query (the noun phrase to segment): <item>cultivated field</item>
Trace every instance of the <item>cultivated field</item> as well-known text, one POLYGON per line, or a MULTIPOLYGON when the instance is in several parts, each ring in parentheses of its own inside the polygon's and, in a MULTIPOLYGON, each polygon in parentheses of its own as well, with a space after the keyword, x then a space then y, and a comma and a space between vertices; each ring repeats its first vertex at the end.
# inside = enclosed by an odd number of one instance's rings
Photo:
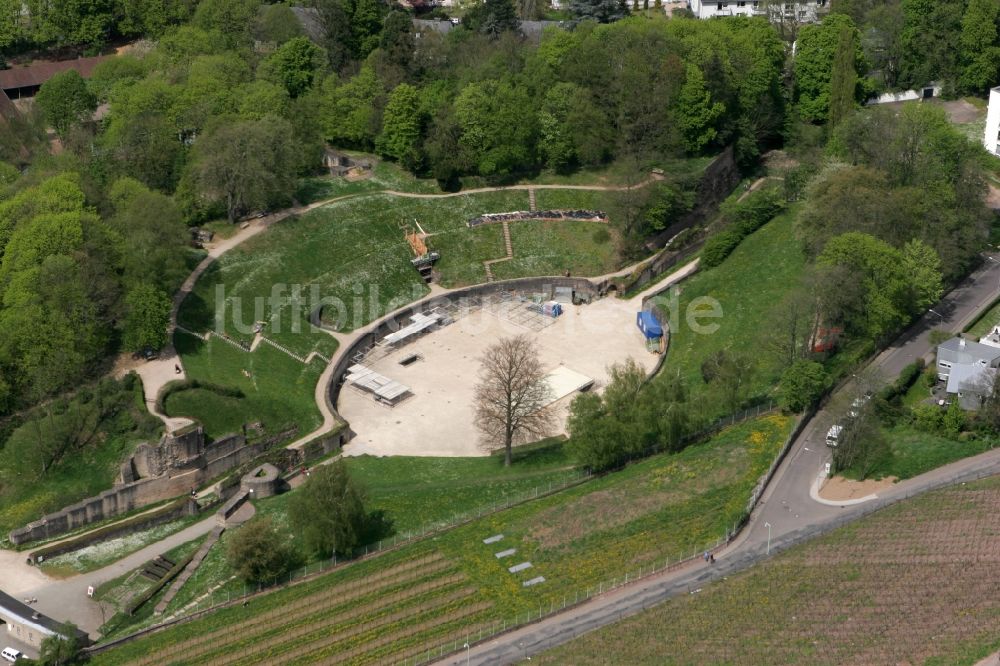
POLYGON ((677 598, 630 619, 580 638, 535 659, 547 664, 661 664, 666 660, 678 664, 735 663, 758 664, 970 664, 1000 647, 1000 579, 997 575, 1000 551, 1000 478, 935 492, 903 503, 778 556, 748 571, 708 586, 696 595, 677 598))

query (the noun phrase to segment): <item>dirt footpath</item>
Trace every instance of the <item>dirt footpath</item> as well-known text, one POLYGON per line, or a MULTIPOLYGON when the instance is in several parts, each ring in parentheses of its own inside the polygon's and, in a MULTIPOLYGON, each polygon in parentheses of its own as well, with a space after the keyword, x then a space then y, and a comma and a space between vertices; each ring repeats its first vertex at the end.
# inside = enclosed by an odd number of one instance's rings
POLYGON ((895 477, 889 477, 879 480, 873 480, 869 479, 862 481, 847 479, 841 476, 834 476, 826 481, 819 490, 819 496, 824 499, 832 501, 840 501, 853 500, 875 495, 884 490, 891 487, 899 480, 895 477))

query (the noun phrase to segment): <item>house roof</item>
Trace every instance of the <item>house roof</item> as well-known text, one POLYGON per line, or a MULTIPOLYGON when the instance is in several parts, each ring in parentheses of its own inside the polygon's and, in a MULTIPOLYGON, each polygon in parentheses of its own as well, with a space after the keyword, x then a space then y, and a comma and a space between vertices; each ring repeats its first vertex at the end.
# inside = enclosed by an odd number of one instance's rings
POLYGON ((0 70, 0 89, 7 90, 42 85, 57 73, 72 70, 79 72, 82 77, 87 78, 92 74, 93 70, 97 65, 114 56, 107 55, 52 62, 38 62, 25 66, 16 66, 6 70, 0 70))
POLYGON ((313 7, 292 6, 291 10, 296 17, 306 36, 314 42, 319 43, 326 39, 327 33, 322 18, 318 9, 313 7))
POLYGON ((997 370, 978 364, 955 363, 950 370, 946 390, 949 394, 966 393, 973 393, 977 395, 984 395, 990 392, 997 370))
POLYGON ((962 363, 971 364, 979 360, 984 360, 989 363, 1000 358, 1000 348, 968 340, 965 340, 959 337, 955 337, 940 344, 938 347, 939 354, 942 350, 951 352, 954 356, 956 363, 962 363))

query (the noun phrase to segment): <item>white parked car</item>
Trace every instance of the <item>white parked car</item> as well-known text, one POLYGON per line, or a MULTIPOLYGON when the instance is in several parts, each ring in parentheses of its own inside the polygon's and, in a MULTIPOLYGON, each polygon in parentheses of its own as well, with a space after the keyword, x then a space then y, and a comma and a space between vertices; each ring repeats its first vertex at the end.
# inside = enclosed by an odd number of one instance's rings
POLYGON ((23 655, 21 652, 11 647, 5 647, 0 654, 4 660, 13 663, 19 660, 23 655))

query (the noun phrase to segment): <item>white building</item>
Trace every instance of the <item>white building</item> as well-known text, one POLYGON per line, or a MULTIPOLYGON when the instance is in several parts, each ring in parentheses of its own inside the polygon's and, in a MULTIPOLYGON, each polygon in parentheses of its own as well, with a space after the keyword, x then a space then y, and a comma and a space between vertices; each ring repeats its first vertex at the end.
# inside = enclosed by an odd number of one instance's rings
POLYGON ((817 20, 817 12, 828 5, 828 0, 798 0, 794 2, 783 2, 774 1, 766 3, 759 0, 689 0, 689 7, 697 18, 704 19, 720 16, 768 16, 773 23, 781 20, 790 21, 809 22, 817 20))
POLYGON ((986 120, 986 124, 983 142, 985 147, 991 154, 1000 155, 1000 151, 998 151, 998 141, 1000 141, 1000 87, 996 87, 990 90, 988 111, 986 120))

